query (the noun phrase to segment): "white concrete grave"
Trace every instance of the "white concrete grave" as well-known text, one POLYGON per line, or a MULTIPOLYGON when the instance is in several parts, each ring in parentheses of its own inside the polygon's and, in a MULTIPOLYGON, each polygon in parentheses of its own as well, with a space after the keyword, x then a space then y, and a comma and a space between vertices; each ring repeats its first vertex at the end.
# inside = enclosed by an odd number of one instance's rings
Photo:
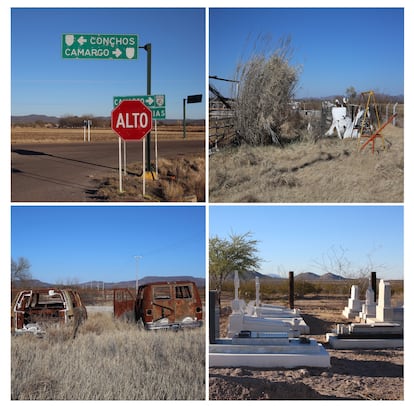
POLYGON ((380 280, 379 286, 378 303, 376 309, 376 318, 378 321, 385 322, 393 321, 394 317, 394 311, 391 305, 391 287, 390 283, 383 280, 380 280))
POLYGON ((283 333, 244 332, 233 338, 221 339, 217 339, 215 343, 209 345, 209 367, 243 367, 276 368, 317 367, 326 368, 330 368, 330 358, 329 354, 323 346, 313 339, 298 338, 290 339, 283 333))
POLYGON ((348 324, 338 324, 332 332, 325 335, 328 342, 333 348, 340 349, 369 349, 392 348, 403 347, 403 308, 393 308, 391 305, 391 286, 389 282, 381 280, 379 284, 378 303, 375 307, 374 294, 371 288, 367 289, 365 302, 359 314, 361 322, 348 324))
POLYGON ((347 319, 353 318, 358 315, 361 310, 362 310, 362 306, 361 302, 359 298, 359 287, 356 285, 352 285, 351 288, 351 296, 348 300, 348 306, 345 307, 342 313, 344 317, 349 318, 347 319))
POLYGON ((235 271, 234 278, 234 298, 231 303, 232 313, 229 317, 228 333, 227 336, 231 337, 243 330, 277 332, 287 332, 290 337, 298 337, 302 334, 309 334, 309 328, 296 308, 294 310, 279 306, 263 305, 260 302, 260 285, 259 278, 256 277, 255 283, 256 287, 256 300, 250 302, 247 306, 244 300, 239 299, 239 289, 240 283, 238 273, 239 272, 235 271))
POLYGON ((359 314, 360 319, 365 321, 376 316, 376 311, 375 294, 370 284, 368 288, 367 287, 365 298, 366 296, 365 303, 362 304, 362 309, 360 313, 359 314))
MULTIPOLYGON (((229 317, 228 338, 223 339, 215 337, 209 346, 209 367, 250 367, 267 368, 330 367, 330 356, 324 347, 315 340, 299 336, 299 319, 289 318, 290 322, 283 319, 258 317, 259 303, 259 286, 258 279, 256 279, 256 301, 246 307, 244 301, 239 299, 238 293, 239 285, 238 273, 235 272, 234 282, 235 292, 235 298, 232 302, 232 313, 229 317)), ((283 312, 282 308, 272 308, 275 313, 283 312)), ((210 318, 215 318, 215 314, 210 314, 210 318)), ((210 309, 217 309, 214 305, 210 309)))

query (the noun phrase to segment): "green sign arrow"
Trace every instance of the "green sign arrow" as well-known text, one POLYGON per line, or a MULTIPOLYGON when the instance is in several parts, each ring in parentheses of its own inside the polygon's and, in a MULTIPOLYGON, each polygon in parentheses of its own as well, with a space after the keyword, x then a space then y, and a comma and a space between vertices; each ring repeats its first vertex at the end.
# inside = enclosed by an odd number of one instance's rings
POLYGON ((70 59, 111 59, 128 60, 137 59, 138 55, 138 36, 127 34, 123 35, 115 34, 62 34, 62 57, 70 59))
POLYGON ((165 95, 143 95, 139 96, 113 96, 113 106, 114 108, 120 104, 124 100, 139 100, 147 106, 152 112, 152 116, 153 120, 162 119, 166 119, 165 102, 165 95))

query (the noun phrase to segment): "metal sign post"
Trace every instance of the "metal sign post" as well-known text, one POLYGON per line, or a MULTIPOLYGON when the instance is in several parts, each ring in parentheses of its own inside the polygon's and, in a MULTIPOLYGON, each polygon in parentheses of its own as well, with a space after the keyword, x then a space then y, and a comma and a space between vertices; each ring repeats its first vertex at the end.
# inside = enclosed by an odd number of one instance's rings
POLYGON ((184 98, 183 101, 183 138, 186 138, 186 99, 188 104, 193 103, 198 103, 202 101, 202 95, 200 94, 196 94, 198 95, 193 95, 187 96, 187 99, 184 98))
POLYGON ((127 100, 139 100, 152 111, 152 119, 154 120, 155 130, 155 162, 156 168, 155 173, 158 178, 158 159, 157 120, 164 119, 166 118, 166 99, 164 94, 159 94, 155 95, 141 95, 119 96, 113 96, 113 108, 117 107, 122 101, 127 100))
POLYGON ((122 141, 120 137, 119 138, 119 149, 118 153, 119 165, 119 190, 121 194, 123 192, 122 183, 122 155, 121 151, 122 147, 122 141))
POLYGON ((91 126, 92 122, 91 120, 87 120, 88 134, 88 142, 92 141, 91 140, 91 135, 90 130, 91 132, 91 126))
MULTIPOLYGON (((119 166, 120 186, 120 190, 122 193, 122 154, 121 150, 122 146, 121 138, 126 141, 129 140, 144 140, 143 145, 145 145, 145 138, 151 129, 152 127, 152 113, 140 100, 124 100, 111 112, 111 127, 119 136, 119 166)), ((145 155, 143 153, 143 178, 145 182, 145 155)), ((144 182, 143 189, 143 193, 145 193, 145 184, 144 182)), ((125 157, 124 162, 126 161, 126 153, 124 148, 125 157)))

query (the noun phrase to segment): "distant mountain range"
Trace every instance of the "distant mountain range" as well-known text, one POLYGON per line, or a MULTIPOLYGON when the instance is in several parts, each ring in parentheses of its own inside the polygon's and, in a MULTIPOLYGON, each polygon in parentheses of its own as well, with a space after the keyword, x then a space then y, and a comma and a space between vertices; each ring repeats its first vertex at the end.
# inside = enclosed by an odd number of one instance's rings
POLYGON ((317 281, 315 280, 324 281, 338 281, 345 280, 347 279, 343 277, 329 272, 322 275, 320 275, 310 272, 306 272, 304 273, 298 274, 295 278, 296 280, 317 281))
POLYGON ((48 123, 57 124, 59 120, 59 117, 53 116, 42 115, 30 114, 32 115, 15 116, 11 116, 11 123, 12 125, 17 124, 26 124, 40 122, 48 123))
MULTIPOLYGON (((186 275, 182 275, 178 276, 148 276, 138 280, 140 285, 161 281, 192 281, 199 287, 205 287, 206 283, 205 278, 194 277, 186 275)), ((97 288, 101 289, 104 287, 105 289, 124 288, 135 288, 136 282, 135 280, 122 281, 118 282, 109 282, 94 280, 75 284, 81 288, 97 288)), ((332 273, 327 273, 320 275, 310 272, 305 272, 295 275, 294 274, 295 280, 301 281, 336 281, 347 280, 343 277, 332 273)), ((239 277, 243 280, 253 280, 257 276, 260 280, 281 279, 287 279, 276 274, 263 274, 259 272, 250 272, 239 277)), ((47 288, 63 284, 61 283, 56 284, 44 282, 36 279, 33 279, 25 281, 24 285, 39 288, 43 287, 47 288)), ((231 280, 235 277, 232 273, 227 279, 231 280)), ((19 289, 19 283, 15 282, 14 287, 19 289)))
MULTIPOLYGON (((322 275, 320 275, 310 272, 303 272, 305 273, 294 274, 295 280, 318 281, 316 280, 323 281, 336 281, 347 280, 343 277, 329 272, 322 275)), ((256 276, 262 279, 286 279, 286 277, 283 277, 277 274, 264 274, 257 272, 250 272, 240 276, 240 279, 246 280, 250 280, 255 279, 256 276)), ((235 275, 231 274, 228 279, 233 279, 235 275)))
MULTIPOLYGON (((19 125, 17 124, 25 125, 37 123, 53 124, 57 125, 62 117, 43 115, 31 114, 29 115, 15 116, 11 115, 11 124, 14 125, 19 125)), ((190 123, 203 125, 205 121, 204 119, 187 119, 186 122, 190 124, 190 123)), ((175 124, 182 119, 162 119, 161 122, 165 124, 175 124)), ((111 117, 101 116, 91 116, 91 120, 105 120, 110 121, 111 117)))
MULTIPOLYGON (((77 286, 81 288, 88 288, 88 287, 96 289, 97 288, 101 289, 104 287, 105 289, 124 288, 135 288, 136 282, 135 280, 124 281, 116 282, 107 282, 95 280, 76 284, 70 284, 77 286)), ((138 281, 140 285, 161 281, 190 281, 195 283, 199 287, 205 287, 205 278, 201 278, 183 275, 184 276, 151 276, 142 278, 138 281)), ((55 284, 44 282, 34 279, 24 281, 24 286, 30 286, 34 288, 45 288, 54 287, 57 285, 62 285, 62 283, 55 284)), ((15 288, 19 288, 19 283, 16 282, 14 285, 15 288)))

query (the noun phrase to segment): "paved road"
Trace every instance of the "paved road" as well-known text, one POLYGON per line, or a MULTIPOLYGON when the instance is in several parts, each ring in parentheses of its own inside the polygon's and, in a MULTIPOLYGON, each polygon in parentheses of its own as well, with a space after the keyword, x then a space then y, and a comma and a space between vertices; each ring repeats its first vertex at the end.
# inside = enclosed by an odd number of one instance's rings
MULTIPOLYGON (((118 142, 106 143, 30 144, 13 144, 11 151, 11 202, 81 202, 88 201, 89 197, 96 187, 96 180, 112 174, 118 174, 118 142)), ((195 153, 204 153, 204 140, 164 140, 158 142, 158 158, 170 158, 189 155, 195 153)), ((142 142, 128 142, 127 147, 127 162, 142 162, 142 142)), ((152 151, 151 159, 155 156, 152 151)))

